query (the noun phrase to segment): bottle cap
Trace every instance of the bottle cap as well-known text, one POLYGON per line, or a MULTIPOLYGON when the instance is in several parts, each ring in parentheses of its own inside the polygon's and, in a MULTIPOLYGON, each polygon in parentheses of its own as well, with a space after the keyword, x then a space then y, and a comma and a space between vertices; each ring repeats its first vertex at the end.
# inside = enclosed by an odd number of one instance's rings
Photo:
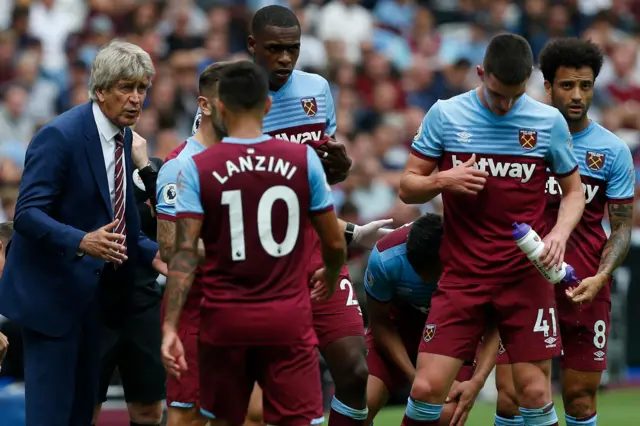
POLYGON ((531 231, 531 227, 528 224, 524 223, 519 224, 515 221, 512 225, 512 233, 513 239, 517 241, 521 239, 527 235, 527 233, 531 231))
POLYGON ((563 279, 561 280, 559 284, 566 284, 579 281, 579 279, 573 267, 569 265, 567 265, 565 269, 565 275, 563 279))

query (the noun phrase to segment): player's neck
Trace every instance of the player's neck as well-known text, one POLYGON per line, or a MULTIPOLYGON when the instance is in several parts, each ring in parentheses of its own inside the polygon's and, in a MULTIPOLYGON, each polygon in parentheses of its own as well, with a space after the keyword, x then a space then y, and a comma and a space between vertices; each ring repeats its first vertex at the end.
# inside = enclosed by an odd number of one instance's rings
POLYGON ((569 127, 571 134, 576 134, 581 132, 588 128, 591 122, 591 120, 585 115, 581 120, 568 122, 569 127))
POLYGON ((226 124, 228 136, 232 138, 245 139, 254 139, 263 135, 262 128, 262 121, 250 116, 244 116, 228 120, 226 124))
POLYGON ((193 137, 198 143, 207 148, 214 145, 220 141, 215 132, 212 126, 201 125, 196 132, 193 137))

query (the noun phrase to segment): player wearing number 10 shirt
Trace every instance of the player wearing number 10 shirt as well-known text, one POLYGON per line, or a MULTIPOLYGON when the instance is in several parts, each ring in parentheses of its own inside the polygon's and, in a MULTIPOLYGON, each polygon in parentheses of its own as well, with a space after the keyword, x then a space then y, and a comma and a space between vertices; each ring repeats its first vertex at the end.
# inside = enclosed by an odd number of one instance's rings
MULTIPOLYGON (((321 239, 326 281, 333 292, 346 254, 345 241, 333 209, 330 189, 319 158, 312 148, 304 145, 294 146, 263 134, 260 130, 264 114, 270 107, 267 78, 254 63, 243 61, 228 66, 220 80, 218 108, 230 135, 221 142, 188 159, 180 171, 176 209, 178 251, 170 264, 169 293, 177 296, 176 287, 182 287, 173 274, 191 274, 182 268, 181 263, 194 268, 193 256, 185 253, 195 251, 198 236, 202 237, 206 254, 204 263, 200 266, 203 297, 201 305, 199 341, 200 395, 201 411, 217 424, 241 425, 244 421, 254 383, 258 382, 263 390, 265 422, 269 424, 299 426, 322 423, 323 419, 317 341, 313 328, 305 255, 308 222, 312 223, 321 239)), ((175 303, 167 306, 167 316, 174 322, 176 317, 175 303)), ((174 344, 176 356, 180 359, 179 345, 174 344)))
POLYGON ((565 120, 556 109, 531 99, 524 93, 533 65, 532 49, 521 36, 506 34, 494 37, 487 48, 483 65, 476 68, 482 84, 479 88, 445 101, 438 101, 428 112, 414 139, 412 150, 400 187, 400 197, 407 203, 422 203, 442 192, 445 214, 441 252, 442 274, 432 300, 426 327, 433 329, 432 338, 421 343, 416 374, 403 425, 437 425, 450 386, 463 363, 473 359, 474 351, 488 322, 495 319, 503 343, 514 363, 513 372, 519 392, 521 411, 527 425, 558 425, 549 385, 550 359, 560 354, 560 336, 556 327, 547 334, 540 332, 537 322, 538 312, 543 312, 549 325, 556 322, 554 289, 535 268, 513 241, 511 232, 514 221, 527 223, 544 235, 546 250, 541 261, 549 267, 562 263, 567 238, 581 217, 584 206, 584 197, 571 144, 571 136, 565 120), (547 166, 556 173, 564 194, 557 225, 548 230, 544 220, 546 173, 547 166))

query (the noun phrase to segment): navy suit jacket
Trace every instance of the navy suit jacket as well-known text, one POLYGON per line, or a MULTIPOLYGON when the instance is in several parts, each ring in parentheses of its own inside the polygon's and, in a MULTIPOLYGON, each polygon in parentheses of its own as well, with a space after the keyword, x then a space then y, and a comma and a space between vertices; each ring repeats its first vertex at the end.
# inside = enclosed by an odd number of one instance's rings
MULTIPOLYGON (((69 110, 48 123, 33 138, 26 152, 25 166, 14 216, 14 233, 0 284, 0 314, 32 330, 54 337, 65 335, 80 318, 96 295, 105 261, 87 256, 77 256, 77 250, 84 235, 113 221, 113 217, 105 165, 100 138, 92 110, 92 104, 88 103, 69 110)), ((127 261, 115 272, 119 285, 132 282, 135 262, 151 264, 157 252, 157 244, 146 238, 140 231, 140 220, 134 196, 133 169, 131 154, 132 132, 126 128, 125 144, 126 172, 126 191, 127 261)))

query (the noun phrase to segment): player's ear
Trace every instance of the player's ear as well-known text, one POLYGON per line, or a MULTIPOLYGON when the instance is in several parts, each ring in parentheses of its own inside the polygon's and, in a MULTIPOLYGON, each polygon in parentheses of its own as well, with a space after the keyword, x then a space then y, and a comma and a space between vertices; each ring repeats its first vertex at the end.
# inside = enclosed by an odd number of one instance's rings
POLYGON ((255 54, 255 43, 256 45, 255 38, 252 36, 254 35, 249 35, 247 39, 247 47, 249 54, 253 57, 255 54))
POLYGON ((269 112, 271 108, 272 104, 272 97, 270 96, 269 95, 265 103, 264 114, 265 115, 267 115, 269 112))
POLYGON ((545 80, 544 82, 544 86, 546 94, 547 95, 550 100, 551 98, 551 93, 552 85, 549 81, 545 80))
POLYGON ((209 100, 205 97, 200 95, 197 99, 197 101, 198 105, 201 110, 202 114, 207 116, 211 116, 212 114, 211 108, 209 100))
POLYGON ((98 101, 100 102, 104 102, 105 98, 104 93, 105 92, 102 89, 96 90, 95 93, 96 96, 98 101))
POLYGON ((476 66, 476 71, 478 76, 480 79, 480 80, 484 82, 484 79, 485 71, 483 67, 479 65, 476 66))

